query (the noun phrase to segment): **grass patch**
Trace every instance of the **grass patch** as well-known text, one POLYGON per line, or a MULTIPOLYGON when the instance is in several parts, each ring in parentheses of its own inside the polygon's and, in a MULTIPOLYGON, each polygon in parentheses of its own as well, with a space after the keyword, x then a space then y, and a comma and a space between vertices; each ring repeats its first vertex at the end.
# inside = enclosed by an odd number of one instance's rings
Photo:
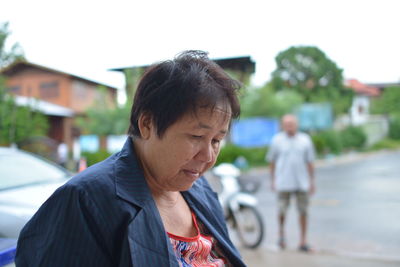
POLYGON ((372 151, 373 151, 385 149, 399 149, 400 147, 400 140, 397 140, 386 138, 373 145, 367 150, 372 151))

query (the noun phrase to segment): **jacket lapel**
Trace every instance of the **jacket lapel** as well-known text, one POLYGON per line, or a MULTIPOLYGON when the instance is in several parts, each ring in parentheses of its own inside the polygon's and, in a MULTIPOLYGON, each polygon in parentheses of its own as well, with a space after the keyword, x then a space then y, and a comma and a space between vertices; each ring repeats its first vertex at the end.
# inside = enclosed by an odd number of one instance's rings
POLYGON ((234 266, 245 266, 240 257, 240 255, 233 244, 230 240, 229 235, 226 228, 225 220, 222 214, 222 210, 219 208, 220 204, 219 205, 217 194, 211 191, 207 193, 205 191, 198 183, 204 182, 205 181, 198 180, 189 191, 183 192, 183 195, 191 208, 195 213, 196 215, 210 232, 215 239, 218 240, 219 244, 225 253, 225 256, 228 257, 231 262, 234 266))
MULTIPOLYGON (((133 206, 133 210, 137 210, 136 214, 132 211, 133 217, 128 226, 128 238, 130 254, 133 266, 166 266, 177 267, 179 266, 172 247, 163 225, 160 215, 154 201, 135 153, 132 140, 129 137, 116 160, 115 169, 115 177, 116 195, 133 206)), ((182 193, 185 199, 191 208, 215 238, 216 238, 229 259, 234 266, 245 266, 241 260, 238 252, 230 241, 226 228, 222 212, 219 208, 214 210, 215 206, 219 207, 219 203, 216 195, 212 196, 213 192, 205 193, 203 185, 200 184, 205 182, 202 177, 200 180, 196 181, 190 190, 182 193)))
POLYGON ((133 266, 178 266, 172 247, 163 227, 161 220, 157 218, 159 215, 157 209, 152 208, 145 208, 139 211, 128 227, 128 240, 130 248, 132 262, 133 266))
POLYGON ((137 213, 132 212, 133 218, 128 227, 128 239, 131 258, 133 266, 178 266, 173 250, 168 237, 166 233, 158 211, 147 184, 135 153, 132 139, 128 138, 116 161, 115 174, 116 195, 123 200, 133 205, 137 213))

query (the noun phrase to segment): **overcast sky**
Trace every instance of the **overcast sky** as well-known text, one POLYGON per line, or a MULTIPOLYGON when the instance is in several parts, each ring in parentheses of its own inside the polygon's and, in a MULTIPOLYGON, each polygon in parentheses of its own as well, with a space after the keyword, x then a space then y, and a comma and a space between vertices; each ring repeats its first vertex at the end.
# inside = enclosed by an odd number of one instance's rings
POLYGON ((209 52, 212 58, 243 56, 250 55, 257 65, 253 81, 254 85, 260 85, 269 80, 275 65, 274 57, 281 51, 291 46, 304 45, 317 46, 344 71, 345 78, 356 78, 363 82, 400 82, 400 0, 280 0, 268 1, 204 0, 200 1, 182 0, 93 1, 89 0, 0 0, 0 22, 9 21, 12 33, 9 44, 16 41, 21 45, 29 61, 122 88, 123 80, 122 74, 106 71, 111 68, 147 64, 172 57, 184 49, 201 49, 209 52))

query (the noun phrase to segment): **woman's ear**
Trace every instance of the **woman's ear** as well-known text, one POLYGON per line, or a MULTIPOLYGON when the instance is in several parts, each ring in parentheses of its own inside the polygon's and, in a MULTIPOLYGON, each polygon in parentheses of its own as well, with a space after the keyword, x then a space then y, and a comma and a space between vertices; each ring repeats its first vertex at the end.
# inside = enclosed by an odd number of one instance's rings
POLYGON ((146 140, 149 139, 153 130, 153 126, 152 117, 149 113, 142 113, 139 117, 138 123, 138 127, 140 132, 141 138, 146 140))

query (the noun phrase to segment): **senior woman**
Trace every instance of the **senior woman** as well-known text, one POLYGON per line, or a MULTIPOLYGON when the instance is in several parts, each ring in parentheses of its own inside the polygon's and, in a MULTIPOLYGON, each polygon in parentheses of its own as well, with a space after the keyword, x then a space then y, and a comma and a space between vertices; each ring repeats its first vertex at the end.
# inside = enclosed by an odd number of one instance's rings
POLYGON ((118 153, 78 174, 53 194, 42 206, 21 232, 17 247, 16 266, 65 266, 110 267, 127 266, 245 266, 238 252, 229 238, 222 211, 216 195, 202 176, 204 172, 214 165, 220 149, 220 144, 228 132, 231 120, 239 115, 240 110, 237 97, 238 83, 230 78, 220 67, 207 58, 206 53, 199 51, 186 51, 172 60, 159 63, 150 67, 141 79, 136 92, 130 118, 129 136, 122 150, 118 153))

